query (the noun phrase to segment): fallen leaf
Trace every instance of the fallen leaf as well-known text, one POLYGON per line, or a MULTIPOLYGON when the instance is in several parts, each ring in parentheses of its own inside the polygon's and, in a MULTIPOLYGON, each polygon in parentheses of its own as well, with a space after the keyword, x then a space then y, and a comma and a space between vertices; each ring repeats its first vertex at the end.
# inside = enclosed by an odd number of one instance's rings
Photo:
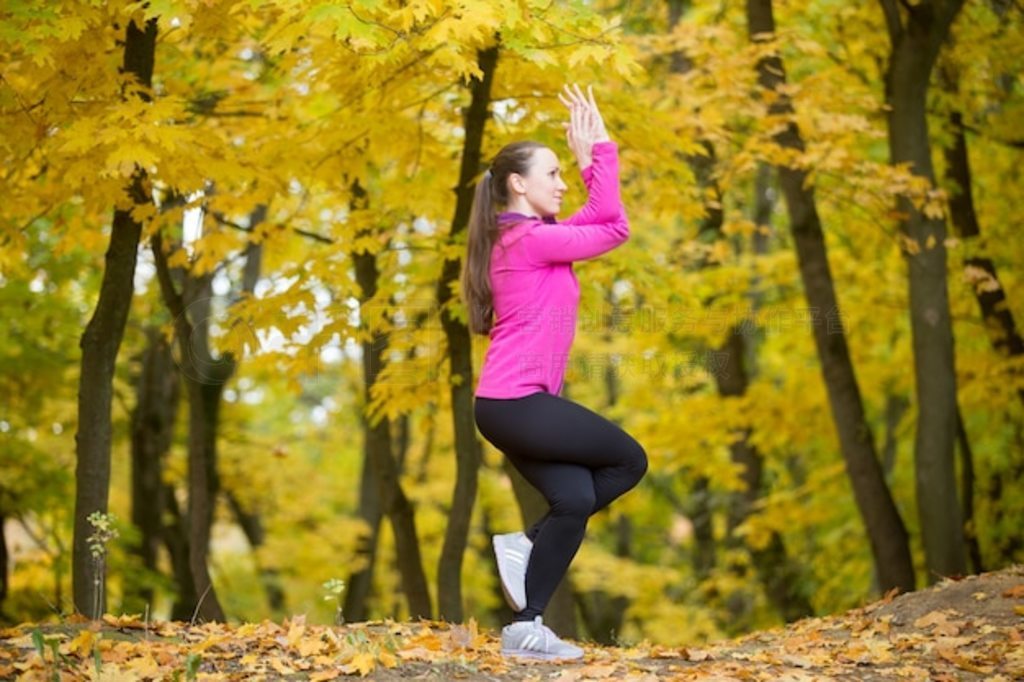
POLYGON ((115 617, 109 614, 105 614, 102 618, 103 622, 116 628, 143 629, 147 627, 147 624, 141 621, 141 616, 137 614, 119 616, 115 617))
POLYGON ((1022 584, 1009 588, 1002 593, 1002 596, 1006 598, 1024 598, 1024 584, 1022 584))
POLYGON ((342 667, 343 672, 347 674, 354 672, 358 672, 361 676, 365 676, 375 668, 376 662, 372 654, 365 652, 360 652, 354 656, 348 664, 342 667))
POLYGON ((319 638, 306 637, 298 643, 297 649, 300 655, 304 657, 308 657, 322 653, 327 647, 327 643, 319 638))
POLYGON ((592 664, 579 669, 579 673, 589 679, 603 679, 610 678, 611 676, 621 672, 621 668, 613 664, 606 665, 592 664))
POLYGON ((393 668, 398 665, 398 661, 394 654, 388 651, 383 651, 378 654, 378 661, 387 668, 393 668))
POLYGON ((94 631, 87 629, 83 629, 76 637, 67 644, 67 653, 76 654, 83 657, 87 657, 91 654, 96 636, 94 631))
POLYGON ((984 592, 976 592, 971 595, 977 601, 983 601, 988 599, 989 595, 984 592))
POLYGON ((160 673, 166 672, 162 668, 150 654, 146 653, 137 656, 129 660, 126 664, 126 668, 136 674, 137 678, 147 677, 156 679, 164 676, 160 673))
POLYGON ((420 646, 416 647, 404 648, 397 651, 397 656, 403 660, 417 660, 430 662, 436 660, 439 655, 436 650, 430 649, 420 646))
POLYGON ((915 620, 913 624, 914 628, 924 629, 936 625, 944 625, 948 623, 948 617, 944 612, 938 611, 933 611, 915 620))
POLYGON ((881 600, 880 599, 881 603, 886 604, 891 603, 900 592, 900 588, 894 587, 887 591, 881 600))
POLYGON ((705 650, 695 649, 687 649, 682 651, 686 660, 694 662, 700 662, 708 660, 712 658, 711 654, 705 650))
POLYGON ((287 665, 277 657, 273 657, 269 659, 269 664, 277 673, 284 675, 292 675, 297 673, 297 671, 287 665))

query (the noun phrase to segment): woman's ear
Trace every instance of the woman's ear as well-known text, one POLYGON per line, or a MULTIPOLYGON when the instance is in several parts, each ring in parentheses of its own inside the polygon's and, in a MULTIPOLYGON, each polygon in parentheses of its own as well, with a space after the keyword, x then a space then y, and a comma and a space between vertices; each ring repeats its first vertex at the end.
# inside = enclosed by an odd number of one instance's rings
POLYGON ((509 187, 517 194, 526 194, 526 187, 522 176, 516 173, 511 173, 509 176, 509 187))

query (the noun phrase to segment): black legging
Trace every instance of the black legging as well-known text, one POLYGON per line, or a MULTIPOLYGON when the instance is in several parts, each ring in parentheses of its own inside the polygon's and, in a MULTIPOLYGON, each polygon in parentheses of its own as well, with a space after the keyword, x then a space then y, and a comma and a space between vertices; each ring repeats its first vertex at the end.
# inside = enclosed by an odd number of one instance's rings
POLYGON ((485 438, 504 453, 525 479, 541 492, 550 505, 549 511, 525 533, 534 543, 526 574, 527 607, 516 615, 516 620, 531 620, 542 613, 580 546, 589 516, 605 507, 637 484, 647 470, 647 454, 636 440, 612 422, 569 400, 543 392, 520 398, 508 399, 475 398, 475 422, 485 438))

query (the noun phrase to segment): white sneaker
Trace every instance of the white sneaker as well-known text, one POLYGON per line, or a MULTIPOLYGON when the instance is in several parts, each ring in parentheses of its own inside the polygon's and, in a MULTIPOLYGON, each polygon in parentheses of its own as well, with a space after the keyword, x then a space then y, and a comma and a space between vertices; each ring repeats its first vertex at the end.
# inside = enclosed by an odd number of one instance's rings
POLYGON ((505 597, 511 607, 515 612, 519 612, 526 608, 527 603, 525 583, 526 571, 533 545, 523 532, 513 533, 493 536, 492 541, 497 561, 497 565, 501 583, 505 597))
POLYGON ((541 616, 537 616, 533 622, 527 621, 515 622, 502 628, 502 647, 501 652, 503 656, 548 660, 564 659, 569 660, 583 658, 583 649, 559 639, 543 622, 541 616))

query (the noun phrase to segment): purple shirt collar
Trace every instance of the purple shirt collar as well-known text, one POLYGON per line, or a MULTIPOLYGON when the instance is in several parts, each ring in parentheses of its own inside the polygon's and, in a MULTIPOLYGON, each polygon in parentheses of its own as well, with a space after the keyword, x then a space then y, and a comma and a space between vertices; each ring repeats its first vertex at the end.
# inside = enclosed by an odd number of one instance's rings
POLYGON ((557 219, 553 216, 547 216, 539 219, 537 216, 527 215, 515 212, 503 212, 498 214, 498 220, 503 222, 508 221, 535 220, 540 220, 546 223, 556 223, 557 219))

